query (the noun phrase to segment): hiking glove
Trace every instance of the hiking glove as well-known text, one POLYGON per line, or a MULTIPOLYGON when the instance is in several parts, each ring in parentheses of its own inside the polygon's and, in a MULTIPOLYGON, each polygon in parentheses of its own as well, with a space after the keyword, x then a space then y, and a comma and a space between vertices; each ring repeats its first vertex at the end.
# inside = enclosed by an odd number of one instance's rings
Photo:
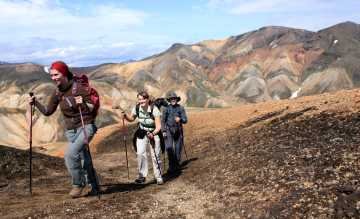
POLYGON ((83 103, 83 99, 82 96, 77 96, 75 97, 74 97, 76 104, 82 104, 83 103))
POLYGON ((29 103, 29 105, 35 105, 36 98, 34 97, 36 96, 30 96, 28 101, 29 103))
POLYGON ((147 134, 148 138, 153 139, 154 138, 154 134, 152 132, 148 132, 147 134))

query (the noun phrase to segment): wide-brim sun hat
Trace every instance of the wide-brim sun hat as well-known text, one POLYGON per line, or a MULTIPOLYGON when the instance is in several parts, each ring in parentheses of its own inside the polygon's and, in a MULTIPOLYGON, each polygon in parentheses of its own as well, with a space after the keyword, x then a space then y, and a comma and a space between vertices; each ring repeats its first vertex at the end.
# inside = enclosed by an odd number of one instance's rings
POLYGON ((181 99, 180 95, 179 97, 175 92, 169 92, 166 96, 166 100, 169 101, 171 101, 171 99, 176 99, 178 103, 181 99))

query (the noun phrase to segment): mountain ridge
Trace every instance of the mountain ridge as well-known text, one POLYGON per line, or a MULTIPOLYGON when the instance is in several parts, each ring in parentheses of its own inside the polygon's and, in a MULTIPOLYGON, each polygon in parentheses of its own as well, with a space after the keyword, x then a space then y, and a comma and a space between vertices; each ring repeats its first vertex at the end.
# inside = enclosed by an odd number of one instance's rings
MULTIPOLYGON (((121 63, 106 63, 96 66, 81 68, 73 68, 75 72, 87 73, 91 80, 91 84, 98 90, 101 96, 102 106, 99 118, 101 126, 114 123, 120 120, 118 113, 111 108, 116 105, 128 110, 136 103, 136 93, 141 90, 146 90, 155 97, 160 97, 171 91, 175 91, 182 99, 181 103, 187 107, 216 108, 227 107, 245 103, 254 103, 271 100, 295 98, 299 96, 314 95, 344 89, 352 89, 360 86, 360 25, 352 22, 344 22, 323 29, 316 32, 293 28, 274 26, 263 27, 256 30, 219 40, 206 40, 191 44, 175 43, 163 52, 147 57, 141 60, 121 63)), ((22 109, 26 108, 26 96, 30 91, 34 92, 41 100, 45 102, 50 91, 54 88, 49 77, 43 70, 43 66, 29 63, 0 65, 0 90, 2 91, 1 106, 9 106, 22 109)), ((17 125, 12 132, 23 130, 25 121, 17 117, 13 119, 17 125)), ((61 139, 61 133, 54 135, 53 131, 61 129, 55 128, 48 136, 59 136, 51 139, 61 139)), ((41 142, 48 142, 49 137, 44 138, 41 142)), ((8 121, 7 114, 1 115, 8 121)))

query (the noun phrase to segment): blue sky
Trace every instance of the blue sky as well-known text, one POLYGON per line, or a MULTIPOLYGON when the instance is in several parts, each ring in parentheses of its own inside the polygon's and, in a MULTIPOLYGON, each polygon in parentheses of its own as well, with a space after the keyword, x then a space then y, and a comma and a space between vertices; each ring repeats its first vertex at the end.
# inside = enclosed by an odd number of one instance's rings
POLYGON ((209 39, 222 39, 270 25, 293 27, 316 31, 341 22, 348 21, 360 23, 360 0, 210 0, 183 0, 179 1, 161 0, 120 0, 106 1, 86 0, 82 1, 70 0, 0 0, 0 61, 11 62, 32 62, 47 65, 56 60, 63 60, 73 66, 86 66, 109 62, 119 62, 140 59, 163 51, 175 43, 182 43, 189 44, 209 39))

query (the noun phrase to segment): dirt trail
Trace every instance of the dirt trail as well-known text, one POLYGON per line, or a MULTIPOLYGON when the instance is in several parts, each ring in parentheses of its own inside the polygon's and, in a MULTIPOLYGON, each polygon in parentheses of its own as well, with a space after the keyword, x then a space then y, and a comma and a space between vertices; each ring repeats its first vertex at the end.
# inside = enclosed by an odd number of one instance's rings
POLYGON ((158 216, 158 212, 164 213, 164 215, 192 218, 201 218, 205 217, 205 206, 209 204, 208 195, 205 191, 201 190, 194 185, 188 184, 181 179, 180 179, 169 182, 167 186, 162 189, 158 192, 152 195, 152 197, 156 202, 152 204, 156 210, 150 211, 144 215, 145 218, 149 218, 158 216))
MULTIPOLYGON (((166 183, 160 186, 155 183, 153 177, 151 167, 149 170, 149 176, 146 184, 142 185, 133 184, 133 180, 137 176, 135 154, 129 151, 130 180, 127 177, 127 172, 124 152, 97 154, 94 157, 94 162, 100 175, 102 193, 100 201, 95 197, 85 197, 73 200, 69 198, 67 194, 70 190, 68 173, 64 170, 43 176, 38 176, 34 177, 33 186, 33 197, 29 197, 28 190, 28 182, 26 177, 17 179, 0 189, 1 198, 0 199, 0 218, 46 217, 48 216, 59 217, 67 217, 96 218, 102 216, 112 217, 116 218, 129 217, 174 217, 183 218, 191 216, 204 217, 203 204, 207 202, 206 193, 200 190, 194 186, 188 185, 183 180, 187 171, 191 170, 188 166, 184 166, 183 173, 175 178, 166 178, 166 183)), ((35 159, 41 159, 35 156, 35 159)))

